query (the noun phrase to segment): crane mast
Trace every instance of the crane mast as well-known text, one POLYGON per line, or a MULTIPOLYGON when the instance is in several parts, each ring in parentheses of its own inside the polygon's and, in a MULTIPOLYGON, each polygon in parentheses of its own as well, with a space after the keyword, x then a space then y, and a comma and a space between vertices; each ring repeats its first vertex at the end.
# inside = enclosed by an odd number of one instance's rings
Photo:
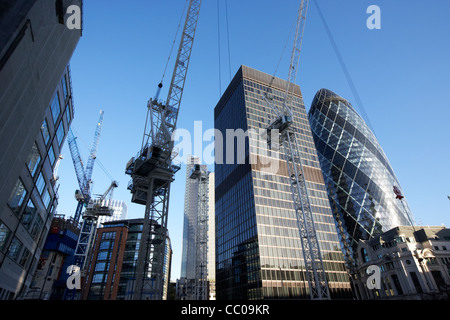
POLYGON ((293 113, 289 106, 291 98, 290 91, 295 83, 297 72, 308 4, 308 0, 302 0, 298 12, 297 22, 293 49, 291 55, 289 70, 285 93, 281 109, 276 107, 267 95, 264 98, 269 105, 276 116, 267 129, 268 145, 272 146, 273 141, 270 140, 272 130, 277 130, 279 134, 279 140, 276 145, 282 145, 284 150, 287 165, 289 182, 296 214, 305 265, 305 270, 311 298, 321 300, 330 298, 329 290, 320 250, 308 192, 306 184, 301 155, 299 151, 295 134, 295 129, 292 125, 293 121, 293 113))
POLYGON ((130 298, 136 300, 163 300, 164 282, 164 266, 167 235, 167 224, 170 190, 170 186, 175 174, 181 167, 173 161, 176 154, 173 147, 172 135, 175 130, 194 39, 201 4, 201 0, 190 0, 173 73, 165 104, 158 100, 163 83, 159 84, 155 97, 147 102, 147 115, 141 149, 137 156, 130 159, 126 166, 125 173, 132 176, 128 188, 132 194, 132 202, 145 205, 145 213, 143 223, 143 228, 135 274, 134 291, 130 298))

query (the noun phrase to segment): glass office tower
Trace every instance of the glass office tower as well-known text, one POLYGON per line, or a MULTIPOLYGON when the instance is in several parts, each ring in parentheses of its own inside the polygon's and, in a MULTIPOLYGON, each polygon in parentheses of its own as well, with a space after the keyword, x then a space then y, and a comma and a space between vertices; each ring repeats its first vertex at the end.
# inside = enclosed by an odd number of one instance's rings
POLYGON ((333 212, 340 231, 340 235, 346 256, 352 263, 353 253, 359 239, 366 240, 380 233, 401 225, 411 225, 413 220, 406 200, 397 198, 393 190, 395 185, 401 192, 401 187, 387 158, 373 133, 349 102, 328 89, 321 89, 316 94, 309 112, 309 119, 313 137, 317 150, 333 212))
MULTIPOLYGON (((265 171, 263 163, 251 161, 258 144, 252 135, 238 142, 237 133, 266 128, 273 117, 271 110, 263 98, 263 93, 269 90, 276 105, 280 105, 286 85, 285 81, 242 65, 215 108, 214 113, 216 133, 215 140, 215 158, 216 278, 217 300, 230 299, 310 299, 309 290, 306 278, 301 243, 285 159, 272 159, 279 169, 272 173, 265 171)), ((350 285, 335 225, 303 102, 299 86, 294 86, 292 96, 293 121, 304 166, 306 184, 310 195, 311 204, 321 252, 332 298, 346 298, 351 297, 350 285)))

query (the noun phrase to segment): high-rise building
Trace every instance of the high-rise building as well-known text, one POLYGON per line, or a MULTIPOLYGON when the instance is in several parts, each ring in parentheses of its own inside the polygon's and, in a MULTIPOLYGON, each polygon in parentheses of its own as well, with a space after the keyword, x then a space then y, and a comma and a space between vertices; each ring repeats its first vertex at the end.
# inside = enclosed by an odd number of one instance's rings
POLYGON ((309 119, 312 132, 334 216, 340 231, 340 237, 351 273, 356 260, 354 255, 356 246, 359 240, 368 240, 374 236, 397 226, 413 224, 412 214, 405 199, 400 195, 401 187, 388 160, 377 139, 366 123, 349 102, 328 89, 321 89, 316 93, 309 111, 309 119), (400 191, 397 197, 394 191, 394 186, 400 191))
MULTIPOLYGON (((208 171, 207 165, 201 165, 198 157, 188 155, 186 169, 186 183, 184 209, 183 242, 182 252, 181 275, 182 280, 179 286, 183 283, 183 290, 182 299, 191 300, 195 299, 195 289, 197 250, 198 215, 199 193, 199 180, 190 178, 191 171, 195 165, 200 165, 200 170, 208 171)), ((209 299, 215 299, 215 238, 214 233, 215 229, 214 224, 214 173, 209 172, 207 184, 208 201, 207 242, 207 272, 209 299)))
POLYGON ((216 267, 215 244, 215 198, 214 194, 215 190, 215 178, 214 172, 209 172, 208 199, 209 202, 208 207, 208 242, 207 246, 208 250, 207 256, 208 255, 207 269, 208 289, 209 300, 216 300, 216 287, 215 283, 216 279, 216 267))
MULTIPOLYGON (((181 272, 180 277, 188 279, 195 279, 195 254, 196 250, 195 241, 196 226, 197 222, 198 198, 198 180, 189 178, 191 171, 195 164, 199 164, 199 158, 197 157, 190 156, 187 158, 185 192, 184 205, 184 213, 183 236, 182 251, 181 272)), ((206 167, 204 164, 202 167, 206 167)))
MULTIPOLYGON (((82 286, 82 299, 87 300, 130 300, 132 299, 137 261, 143 225, 143 219, 128 219, 122 220, 105 222, 101 228, 97 229, 95 240, 89 262, 86 281, 82 286)), ((163 300, 167 299, 169 287, 172 252, 169 236, 167 239, 163 269, 164 271, 164 285, 163 300)), ((144 292, 143 299, 147 297, 144 292)))
POLYGON ((98 227, 102 226, 105 222, 107 222, 119 220, 125 220, 127 217, 127 206, 125 202, 126 201, 121 200, 107 199, 106 201, 105 199, 103 205, 109 208, 113 211, 111 216, 99 216, 97 224, 98 224, 98 227))
POLYGON ((71 80, 68 64, 81 35, 81 29, 69 29, 64 22, 67 6, 74 4, 81 8, 83 1, 5 0, 0 3, 1 16, 0 23, 0 139, 0 182, 0 299, 14 299, 26 293, 37 265, 58 202, 57 195, 57 182, 53 172, 58 163, 61 150, 73 116, 71 80))
MULTIPOLYGON (((216 252, 216 292, 218 300, 227 299, 309 299, 310 297, 300 233, 293 201, 286 160, 280 153, 278 158, 271 153, 260 159, 258 136, 247 135, 243 141, 242 134, 252 130, 263 133, 275 116, 263 98, 264 93, 268 92, 272 97, 273 103, 280 107, 283 100, 286 86, 285 81, 242 65, 214 109, 215 128, 222 134, 217 133, 215 139, 215 196, 216 252), (269 170, 265 169, 267 162, 273 167, 269 170), (256 157, 257 161, 250 161, 256 157)), ((307 188, 310 196, 311 207, 322 259, 328 282, 331 298, 350 298, 352 294, 335 225, 318 160, 299 86, 294 85, 290 92, 293 115, 293 125, 300 150, 307 188)))

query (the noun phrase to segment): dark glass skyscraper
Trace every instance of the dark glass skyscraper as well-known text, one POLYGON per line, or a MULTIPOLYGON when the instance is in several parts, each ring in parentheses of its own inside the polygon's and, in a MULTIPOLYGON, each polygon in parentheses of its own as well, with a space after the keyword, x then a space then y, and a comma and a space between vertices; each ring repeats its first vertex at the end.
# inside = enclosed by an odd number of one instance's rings
POLYGON ((348 101, 326 89, 321 89, 316 94, 309 112, 309 121, 320 162, 331 205, 340 233, 346 256, 351 260, 355 248, 359 239, 366 240, 373 236, 397 226, 412 224, 412 215, 405 199, 397 199, 393 189, 395 185, 401 192, 401 187, 387 158, 376 138, 365 122, 348 101))
MULTIPOLYGON (((266 128, 274 116, 263 98, 263 93, 269 91, 273 97, 274 104, 280 106, 283 100, 286 83, 282 80, 256 70, 243 66, 238 71, 215 108, 214 113, 216 133, 215 142, 215 201, 216 235, 216 281, 217 299, 309 299, 309 289, 305 274, 305 266, 295 209, 293 203, 285 158, 272 159, 279 169, 272 173, 266 173, 261 162, 252 162, 251 158, 259 148, 254 135, 249 135, 243 140, 239 133, 266 128)), ((309 126, 300 88, 294 85, 292 96, 293 123, 304 166, 306 184, 308 189, 323 262, 332 298, 346 298, 351 296, 350 285, 334 221, 309 126)))

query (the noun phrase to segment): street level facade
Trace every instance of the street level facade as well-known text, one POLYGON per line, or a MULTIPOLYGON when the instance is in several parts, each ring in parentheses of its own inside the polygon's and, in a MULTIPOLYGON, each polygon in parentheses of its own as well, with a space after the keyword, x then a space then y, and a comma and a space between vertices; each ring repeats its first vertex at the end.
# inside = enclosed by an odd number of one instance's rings
POLYGON ((356 283, 357 289, 362 299, 416 300, 427 300, 448 299, 450 292, 450 229, 440 226, 398 226, 368 240, 359 240, 357 248, 358 252, 357 262, 358 266, 357 271, 360 276, 356 283), (368 288, 367 283, 369 275, 366 270, 370 265, 378 267, 380 271, 379 288, 368 288))

